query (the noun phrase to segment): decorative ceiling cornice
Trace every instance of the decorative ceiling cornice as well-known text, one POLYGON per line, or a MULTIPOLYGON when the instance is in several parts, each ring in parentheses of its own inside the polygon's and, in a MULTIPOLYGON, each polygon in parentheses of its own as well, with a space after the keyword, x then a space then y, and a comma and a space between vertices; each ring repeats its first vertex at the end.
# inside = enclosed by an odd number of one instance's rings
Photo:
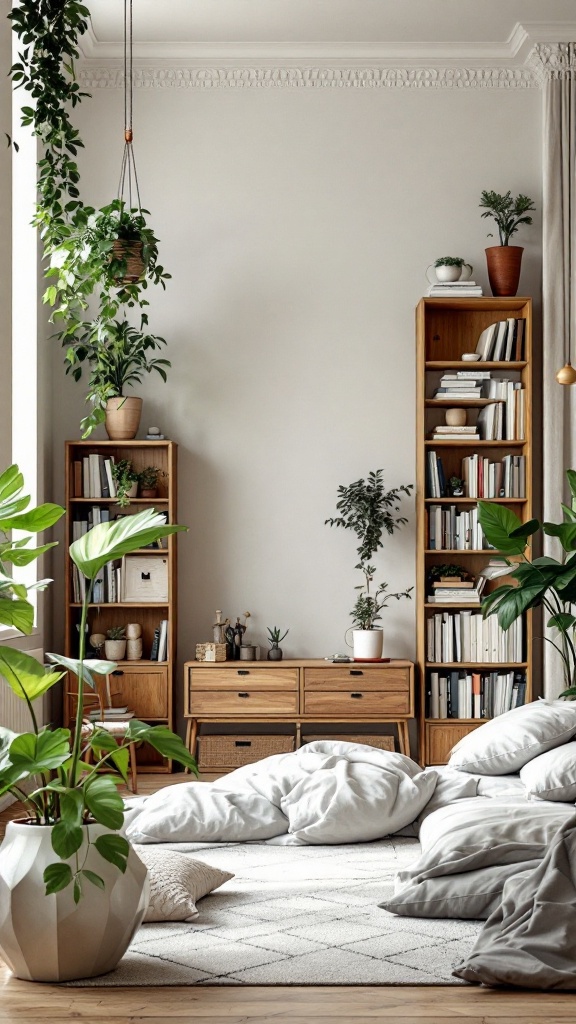
MULTIPOLYGON (((134 84, 136 88, 376 88, 531 88, 542 85, 541 65, 532 57, 536 44, 576 40, 576 22, 552 23, 533 22, 516 25, 505 42, 445 43, 245 43, 141 42, 134 45, 134 84)), ((82 39, 83 58, 77 70, 82 86, 91 90, 123 87, 122 41, 104 42, 97 40, 91 27, 82 39)))

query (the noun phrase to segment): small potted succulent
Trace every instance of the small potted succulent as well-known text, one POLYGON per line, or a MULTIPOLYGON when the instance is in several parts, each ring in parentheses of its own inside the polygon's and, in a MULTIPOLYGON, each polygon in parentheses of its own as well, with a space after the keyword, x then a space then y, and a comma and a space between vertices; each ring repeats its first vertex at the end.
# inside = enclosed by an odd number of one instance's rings
POLYGON ((158 487, 158 481, 159 477, 164 476, 164 472, 159 468, 151 466, 147 466, 138 473, 138 480, 141 498, 153 498, 157 497, 158 487))
POLYGON ((267 659, 273 661, 278 660, 282 660, 283 656, 283 652, 279 645, 284 638, 288 635, 289 629, 282 633, 280 627, 268 627, 268 641, 270 645, 270 649, 267 655, 267 659))
POLYGON ((130 499, 136 497, 138 490, 139 475, 134 471, 130 460, 120 460, 116 463, 112 463, 112 474, 116 484, 117 498, 117 504, 121 507, 127 507, 130 503, 130 499))
POLYGON ((533 200, 521 193, 513 200, 510 190, 504 195, 491 191, 484 190, 481 194, 480 208, 484 209, 482 218, 492 217, 497 223, 500 245, 486 248, 487 267, 491 290, 494 296, 516 296, 519 284, 523 247, 509 245, 510 239, 522 224, 532 225, 532 217, 527 214, 535 209, 533 200))
POLYGON ((450 495, 454 497, 460 497, 464 495, 464 480, 456 476, 451 476, 449 479, 448 484, 450 495))
POLYGON ((107 630, 105 643, 104 645, 106 658, 110 661, 120 661, 124 660, 126 652, 126 632, 125 627, 112 627, 107 630))
POLYGON ((465 259, 458 257, 443 257, 435 260, 434 267, 437 281, 442 282, 454 282, 459 280, 462 272, 462 268, 465 264, 465 259))

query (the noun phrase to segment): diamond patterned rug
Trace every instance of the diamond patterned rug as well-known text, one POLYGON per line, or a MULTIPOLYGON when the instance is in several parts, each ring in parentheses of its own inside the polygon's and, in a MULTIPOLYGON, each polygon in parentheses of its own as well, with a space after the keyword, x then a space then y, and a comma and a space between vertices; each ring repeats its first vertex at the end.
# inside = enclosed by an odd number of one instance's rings
POLYGON ((197 904, 201 915, 192 923, 144 924, 115 972, 76 985, 105 986, 224 985, 462 985, 450 972, 468 953, 480 928, 481 922, 397 918, 377 906, 393 889, 394 874, 417 858, 420 846, 416 840, 396 837, 372 843, 336 846, 273 846, 255 843, 170 847, 235 873, 235 878, 197 904))

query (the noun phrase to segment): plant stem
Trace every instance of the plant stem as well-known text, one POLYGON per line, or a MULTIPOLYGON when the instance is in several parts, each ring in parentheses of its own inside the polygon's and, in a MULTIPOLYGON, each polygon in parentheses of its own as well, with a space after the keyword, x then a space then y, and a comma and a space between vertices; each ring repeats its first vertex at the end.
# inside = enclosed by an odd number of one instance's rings
POLYGON ((84 682, 83 665, 85 654, 85 630, 89 605, 92 594, 93 583, 91 579, 86 589, 82 608, 79 643, 79 663, 80 673, 78 679, 78 697, 73 748, 68 778, 68 785, 73 789, 76 785, 78 763, 80 759, 81 738, 83 715, 84 682))

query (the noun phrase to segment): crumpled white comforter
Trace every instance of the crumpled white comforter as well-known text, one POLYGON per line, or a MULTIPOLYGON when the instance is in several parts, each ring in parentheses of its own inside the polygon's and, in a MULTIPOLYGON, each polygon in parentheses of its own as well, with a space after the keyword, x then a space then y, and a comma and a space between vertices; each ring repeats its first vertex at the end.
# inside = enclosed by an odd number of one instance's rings
POLYGON ((306 745, 293 753, 273 756, 235 771, 212 784, 192 782, 168 787, 150 797, 135 802, 127 814, 126 836, 134 843, 241 841, 273 840, 309 844, 334 844, 372 841, 400 831, 415 820, 433 795, 438 777, 435 771, 423 771, 408 756, 359 744, 334 741, 318 741, 306 745))

